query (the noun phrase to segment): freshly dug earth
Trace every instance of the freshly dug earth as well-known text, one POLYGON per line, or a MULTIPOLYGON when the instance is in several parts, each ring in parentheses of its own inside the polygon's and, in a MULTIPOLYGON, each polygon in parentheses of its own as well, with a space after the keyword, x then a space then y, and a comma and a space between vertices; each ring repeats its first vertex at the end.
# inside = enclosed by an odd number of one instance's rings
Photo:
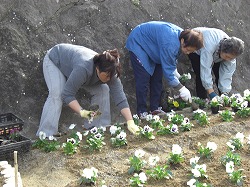
MULTIPOLYGON (((235 136, 237 132, 242 132, 246 136, 250 136, 250 118, 243 118, 235 117, 234 122, 223 122, 218 114, 213 114, 209 111, 207 111, 210 118, 210 124, 206 127, 199 126, 196 122, 191 120, 194 125, 190 132, 181 132, 177 135, 172 135, 156 136, 155 140, 148 140, 133 136, 127 130, 127 135, 128 145, 120 148, 113 148, 110 142, 110 135, 109 131, 106 132, 105 137, 106 146, 100 151, 91 153, 87 150, 80 149, 77 153, 72 156, 67 156, 60 150, 54 152, 46 153, 38 149, 33 149, 29 152, 19 156, 19 168, 22 178, 24 187, 75 187, 80 186, 78 182, 82 170, 87 167, 94 167, 98 169, 98 177, 96 186, 100 186, 100 181, 105 180, 107 186, 117 187, 120 186, 129 186, 129 179, 132 175, 128 174, 128 170, 130 165, 128 159, 134 155, 135 150, 142 149, 146 152, 144 159, 147 161, 149 156, 154 156, 158 155, 161 159, 159 164, 163 165, 167 160, 173 144, 179 144, 183 149, 185 161, 179 165, 175 166, 170 166, 169 168, 173 174, 173 178, 168 180, 148 180, 146 186, 163 187, 161 186, 177 187, 181 187, 185 186, 191 175, 191 168, 189 163, 189 159, 197 155, 197 146, 198 142, 205 146, 209 140, 217 144, 218 148, 211 159, 201 158, 199 164, 207 164, 207 174, 209 178, 203 181, 215 187, 235 186, 230 182, 224 166, 220 162, 220 158, 226 154, 227 150, 226 142, 231 138, 235 136)), ((242 165, 234 169, 244 168, 243 174, 247 177, 244 182, 244 186, 250 186, 250 151, 245 143, 242 149, 236 152, 240 154, 242 161, 242 165)), ((179 111, 185 116, 191 118, 192 112, 179 111)), ((59 139, 60 142, 66 142, 67 135, 59 139)), ((86 143, 84 138, 83 143, 86 143)))

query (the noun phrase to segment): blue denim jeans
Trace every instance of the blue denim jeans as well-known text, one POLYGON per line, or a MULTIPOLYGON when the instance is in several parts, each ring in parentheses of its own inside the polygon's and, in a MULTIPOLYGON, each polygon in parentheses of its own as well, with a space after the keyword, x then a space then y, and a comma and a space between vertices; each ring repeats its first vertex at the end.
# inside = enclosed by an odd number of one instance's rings
POLYGON ((161 64, 156 64, 155 70, 152 76, 147 72, 139 60, 134 53, 130 52, 130 58, 132 66, 133 67, 136 86, 136 90, 137 108, 137 114, 148 112, 147 101, 147 97, 149 92, 149 100, 150 105, 149 110, 152 111, 157 110, 160 104, 162 89, 162 81, 163 75, 162 68, 161 64))

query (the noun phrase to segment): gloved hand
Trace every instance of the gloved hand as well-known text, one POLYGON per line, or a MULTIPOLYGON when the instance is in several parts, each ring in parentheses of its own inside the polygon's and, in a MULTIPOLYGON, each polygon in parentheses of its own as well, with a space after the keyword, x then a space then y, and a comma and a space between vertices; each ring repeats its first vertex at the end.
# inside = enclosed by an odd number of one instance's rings
POLYGON ((215 92, 211 92, 209 95, 210 99, 214 99, 213 98, 218 96, 215 92))
POLYGON ((179 90, 180 94, 180 97, 185 101, 186 101, 190 103, 192 102, 192 99, 190 91, 184 86, 179 90))
POLYGON ((127 123, 127 127, 129 131, 133 134, 138 134, 140 130, 138 126, 136 125, 135 124, 133 118, 132 120, 128 120, 127 123))
POLYGON ((174 76, 178 79, 182 76, 178 73, 177 69, 175 69, 174 74, 174 76))
POLYGON ((93 113, 94 113, 94 111, 90 111, 82 109, 80 111, 80 116, 84 118, 90 119, 91 118, 93 113))

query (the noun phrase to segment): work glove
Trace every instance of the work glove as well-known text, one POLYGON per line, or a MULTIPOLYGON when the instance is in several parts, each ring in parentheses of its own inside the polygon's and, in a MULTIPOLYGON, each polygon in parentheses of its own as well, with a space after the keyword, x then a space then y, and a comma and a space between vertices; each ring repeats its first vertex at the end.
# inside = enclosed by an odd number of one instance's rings
POLYGON ((80 116, 84 118, 90 119, 92 116, 93 118, 93 116, 95 112, 94 111, 90 111, 82 109, 80 111, 80 116))
POLYGON ((138 126, 136 125, 135 124, 133 118, 132 120, 128 120, 127 123, 127 127, 129 131, 133 134, 138 134, 140 130, 138 126))
POLYGON ((191 103, 192 103, 192 99, 190 91, 184 86, 178 91, 180 92, 180 96, 183 100, 188 102, 191 103))
POLYGON ((178 73, 177 69, 175 69, 174 74, 174 76, 178 79, 182 76, 178 73))
POLYGON ((219 97, 218 96, 215 92, 211 92, 209 95, 209 97, 211 100, 215 97, 219 97))

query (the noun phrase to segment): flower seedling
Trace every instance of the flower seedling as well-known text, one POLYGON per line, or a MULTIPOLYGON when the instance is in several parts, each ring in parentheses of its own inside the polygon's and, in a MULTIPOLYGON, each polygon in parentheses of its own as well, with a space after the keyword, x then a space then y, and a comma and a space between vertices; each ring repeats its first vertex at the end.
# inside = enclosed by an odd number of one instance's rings
POLYGON ((146 171, 146 174, 151 178, 156 179, 154 180, 168 179, 172 178, 173 175, 171 171, 167 169, 168 167, 168 165, 160 166, 158 166, 160 165, 156 166, 152 168, 151 169, 146 171))
POLYGON ((208 125, 209 123, 209 119, 205 111, 201 110, 202 109, 198 109, 192 112, 194 113, 193 118, 195 119, 199 125, 204 126, 208 125))
POLYGON ((147 125, 145 125, 142 129, 140 126, 140 134, 141 136, 146 138, 150 140, 156 139, 155 138, 155 136, 153 134, 154 129, 150 127, 147 125))
POLYGON ((208 178, 208 177, 206 173, 206 165, 204 164, 201 165, 197 164, 195 165, 193 166, 195 167, 192 167, 191 171, 193 175, 193 177, 198 178, 208 178))
POLYGON ((140 172, 138 176, 138 173, 136 173, 133 175, 134 176, 130 178, 130 186, 133 187, 142 187, 144 183, 145 185, 147 181, 147 177, 145 173, 143 172, 141 172, 141 174, 140 172))
POLYGON ((173 144, 172 148, 172 152, 170 154, 170 158, 168 159, 168 163, 173 164, 178 164, 184 161, 184 157, 182 152, 182 148, 177 144, 173 144))
POLYGON ((127 145, 126 133, 123 131, 122 131, 117 135, 115 136, 117 137, 112 137, 111 140, 111 144, 115 147, 120 147, 126 145, 127 145))
POLYGON ((231 161, 235 164, 233 165, 239 165, 237 166, 241 165, 241 158, 239 154, 235 153, 231 152, 233 151, 229 151, 226 153, 227 154, 221 157, 221 161, 222 165, 226 166, 226 162, 227 163, 231 161))
POLYGON ((58 150, 60 147, 59 142, 57 142, 56 138, 52 137, 54 136, 49 136, 47 140, 46 137, 46 133, 45 133, 41 131, 39 134, 39 139, 36 140, 32 145, 32 147, 38 148, 44 150, 45 152, 49 152, 58 150))
POLYGON ((93 183, 93 186, 96 182, 98 175, 98 170, 96 168, 92 167, 90 168, 85 168, 82 172, 80 180, 80 184, 85 184, 92 185, 93 183))
POLYGON ((179 78, 180 82, 184 84, 185 83, 189 80, 191 79, 191 74, 189 73, 186 73, 182 74, 179 78))
POLYGON ((198 154, 199 153, 201 157, 211 158, 213 152, 217 149, 217 145, 213 142, 207 142, 207 146, 205 148, 199 141, 198 146, 199 146, 198 150, 198 154))
POLYGON ((63 143, 62 148, 63 146, 63 152, 67 155, 72 155, 77 152, 77 148, 78 144, 76 140, 73 138, 68 138, 66 143, 63 143))
POLYGON ((235 162, 231 161, 227 163, 226 164, 226 171, 229 175, 229 178, 231 182, 239 186, 242 186, 244 181, 244 178, 247 176, 243 176, 242 171, 243 173, 243 169, 234 170, 234 163, 235 162))
POLYGON ((238 132, 235 137, 230 139, 229 142, 226 143, 230 150, 233 151, 241 149, 243 147, 244 137, 243 133, 240 133, 238 132))
POLYGON ((223 121, 229 122, 233 121, 235 114, 235 113, 230 111, 226 109, 227 110, 219 111, 219 113, 223 121))
POLYGON ((193 178, 191 179, 187 182, 188 183, 186 184, 190 187, 213 187, 209 184, 208 184, 200 182, 196 179, 193 178))
POLYGON ((161 127, 157 132, 158 135, 173 134, 177 134, 179 133, 178 128, 179 127, 175 124, 171 123, 169 125, 161 127))
POLYGON ((140 172, 143 167, 146 163, 147 162, 141 159, 145 154, 145 152, 144 151, 139 149, 140 150, 136 150, 134 154, 134 156, 129 158, 130 163, 130 167, 128 171, 129 174, 136 173, 140 172))
POLYGON ((190 131, 191 129, 194 125, 190 122, 189 118, 185 117, 182 122, 180 126, 181 131, 190 131))

